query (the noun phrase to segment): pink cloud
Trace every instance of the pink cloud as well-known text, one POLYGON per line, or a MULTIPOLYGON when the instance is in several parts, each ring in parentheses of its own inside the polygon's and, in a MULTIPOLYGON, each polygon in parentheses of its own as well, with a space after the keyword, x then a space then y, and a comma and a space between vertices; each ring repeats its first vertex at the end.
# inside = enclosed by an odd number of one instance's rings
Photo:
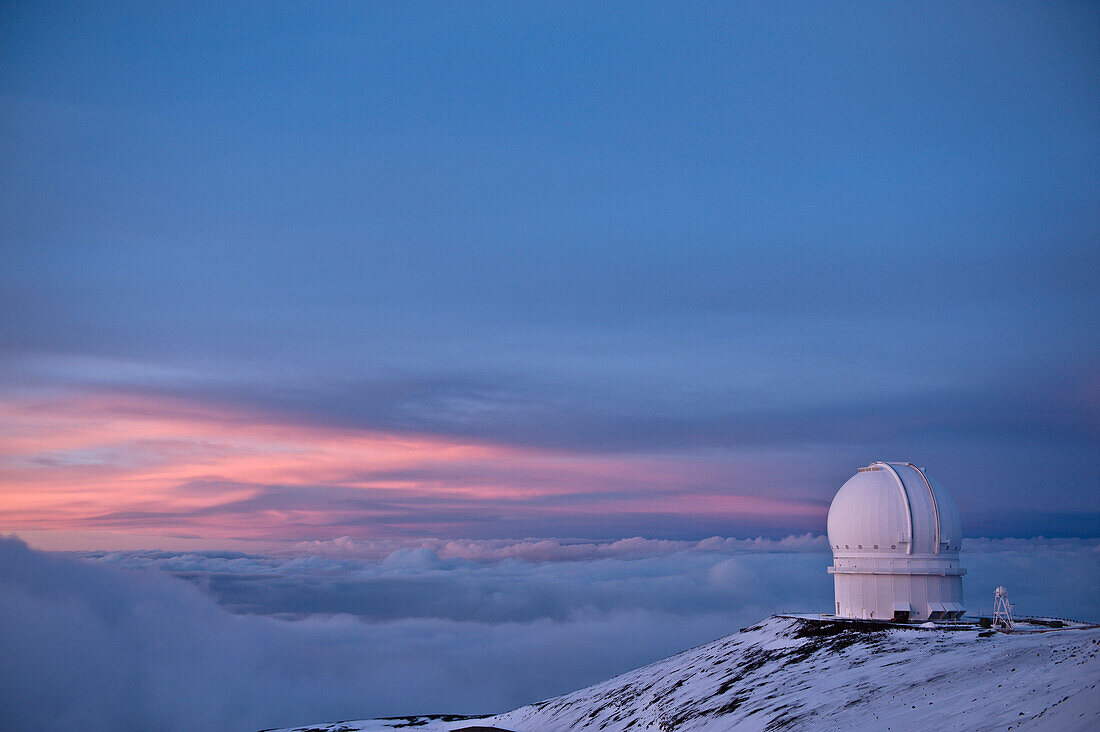
POLYGON ((180 400, 130 395, 86 393, 8 401, 0 406, 3 439, 0 448, 0 529, 75 532, 91 530, 187 536, 211 539, 302 540, 354 536, 478 535, 489 524, 535 526, 543 519, 558 528, 575 523, 579 530, 598 525, 606 517, 727 517, 730 521, 824 515, 817 503, 734 492, 734 485, 752 481, 749 475, 730 476, 728 464, 678 457, 585 455, 523 448, 431 435, 305 425, 227 408, 201 408, 180 400))

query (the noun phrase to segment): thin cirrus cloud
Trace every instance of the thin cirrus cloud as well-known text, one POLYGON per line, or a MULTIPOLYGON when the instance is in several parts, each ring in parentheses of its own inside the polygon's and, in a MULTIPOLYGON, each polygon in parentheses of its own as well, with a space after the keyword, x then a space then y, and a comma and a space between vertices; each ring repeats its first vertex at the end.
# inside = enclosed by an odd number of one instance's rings
POLYGON ((668 526, 701 533, 724 522, 818 524, 824 508, 819 501, 734 493, 725 489, 729 477, 709 463, 648 456, 587 455, 431 435, 296 424, 229 408, 190 409, 186 403, 137 395, 68 394, 63 397, 7 402, 0 410, 9 427, 1 458, 4 507, 0 512, 0 525, 16 530, 63 531, 99 530, 211 538, 243 538, 272 541, 330 539, 345 535, 388 537, 414 536, 531 535, 569 529, 598 537, 668 519, 668 526))

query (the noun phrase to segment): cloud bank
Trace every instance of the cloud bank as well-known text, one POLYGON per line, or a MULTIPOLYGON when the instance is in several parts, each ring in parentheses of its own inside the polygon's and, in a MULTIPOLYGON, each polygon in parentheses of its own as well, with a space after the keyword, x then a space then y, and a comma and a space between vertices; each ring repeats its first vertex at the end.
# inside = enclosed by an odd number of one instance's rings
MULTIPOLYGON (((255 729, 320 720, 411 713, 482 713, 506 709, 582 686, 730 632, 775 611, 828 608, 832 592, 819 537, 794 537, 781 541, 711 540, 681 544, 635 540, 620 542, 459 542, 434 548, 414 543, 365 559, 346 545, 328 553, 263 556, 234 553, 129 552, 74 556, 34 551, 15 538, 0 540, 0 723, 4 729, 255 729), (516 558, 539 549, 539 561, 516 558)), ((1100 544, 1094 540, 970 540, 964 548, 968 607, 981 610, 994 584, 1007 584, 1020 612, 1087 618, 1099 601, 1100 544)))

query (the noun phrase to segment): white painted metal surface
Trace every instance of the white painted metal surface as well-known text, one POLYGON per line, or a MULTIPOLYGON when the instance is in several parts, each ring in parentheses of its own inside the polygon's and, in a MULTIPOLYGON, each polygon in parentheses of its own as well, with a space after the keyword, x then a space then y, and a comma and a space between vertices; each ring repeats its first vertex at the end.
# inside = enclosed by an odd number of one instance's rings
POLYGON ((835 561, 828 571, 834 575, 836 615, 844 617, 888 620, 904 616, 907 605, 909 620, 935 620, 957 618, 963 616, 962 577, 965 573, 958 562, 962 535, 961 520, 953 500, 943 487, 914 464, 877 462, 859 470, 835 495, 828 516, 828 534, 835 561))
POLYGON ((994 603, 993 626, 997 628, 1013 629, 1012 606, 1009 602, 1007 589, 1003 586, 999 586, 995 589, 994 596, 994 603))

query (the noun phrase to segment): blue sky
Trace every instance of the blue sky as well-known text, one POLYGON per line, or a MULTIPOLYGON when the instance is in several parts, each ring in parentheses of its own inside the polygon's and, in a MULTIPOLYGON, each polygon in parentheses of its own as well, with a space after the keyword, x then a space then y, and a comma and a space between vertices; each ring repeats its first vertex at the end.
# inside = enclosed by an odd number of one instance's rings
POLYGON ((109 532, 205 540, 397 536, 750 536, 822 531, 831 493, 858 467, 880 458, 926 465, 954 494, 970 536, 1099 534, 1100 228, 1100 14, 1092 4, 554 4, 298 4, 12 3, 0 13, 0 379, 12 448, 0 455, 1 528, 23 532, 109 532), (367 442, 405 447, 321 471, 288 455, 350 453, 367 442), (255 456, 279 453, 278 470, 255 456))

